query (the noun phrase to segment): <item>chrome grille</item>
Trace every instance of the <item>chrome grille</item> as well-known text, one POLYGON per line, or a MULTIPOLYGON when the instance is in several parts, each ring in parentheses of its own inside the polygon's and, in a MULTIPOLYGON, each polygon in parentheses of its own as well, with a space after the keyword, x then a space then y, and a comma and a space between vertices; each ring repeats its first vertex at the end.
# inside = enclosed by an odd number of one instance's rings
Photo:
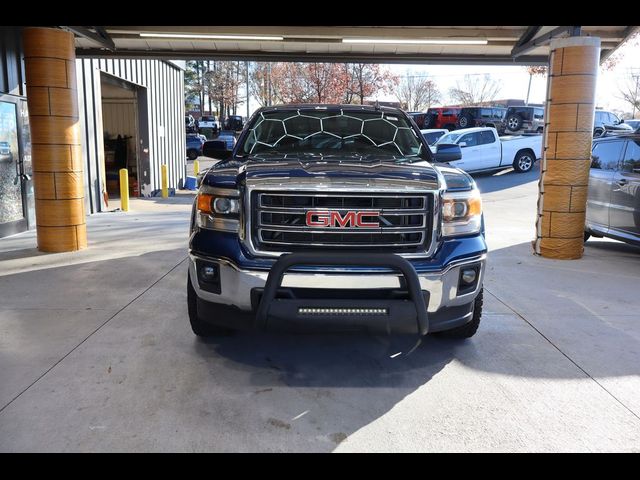
POLYGON ((262 192, 253 191, 251 201, 253 214, 252 223, 252 240, 258 251, 296 251, 312 248, 375 248, 386 247, 399 252, 412 252, 428 250, 431 237, 433 204, 432 195, 427 193, 406 194, 330 193, 302 192, 298 193, 262 192), (364 222, 378 221, 380 225, 375 228, 365 228, 353 226, 343 227, 316 227, 306 226, 306 212, 319 210, 337 212, 343 215, 350 211, 379 211, 378 217, 364 216, 364 222))

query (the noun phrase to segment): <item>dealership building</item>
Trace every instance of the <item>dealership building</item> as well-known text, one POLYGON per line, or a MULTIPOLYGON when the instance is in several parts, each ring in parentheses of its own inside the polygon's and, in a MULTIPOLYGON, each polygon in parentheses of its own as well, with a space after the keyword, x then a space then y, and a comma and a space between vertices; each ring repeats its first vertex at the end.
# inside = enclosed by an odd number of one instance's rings
POLYGON ((83 248, 86 244, 85 215, 114 209, 113 200, 120 196, 119 169, 128 169, 130 196, 155 196, 161 188, 161 165, 167 165, 168 188, 180 188, 186 176, 186 153, 184 121, 184 61, 149 59, 103 59, 88 57, 76 58, 73 34, 61 29, 27 29, 19 27, 3 27, 0 31, 0 147, 0 238, 38 226, 38 245, 42 250, 55 251, 83 248))

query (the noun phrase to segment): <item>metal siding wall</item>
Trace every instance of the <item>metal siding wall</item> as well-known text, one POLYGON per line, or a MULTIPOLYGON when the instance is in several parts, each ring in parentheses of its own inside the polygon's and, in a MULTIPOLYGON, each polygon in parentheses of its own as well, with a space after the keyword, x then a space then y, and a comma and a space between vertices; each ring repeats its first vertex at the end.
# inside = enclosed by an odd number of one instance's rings
MULTIPOLYGON (((88 136, 87 130, 88 126, 86 121, 87 115, 86 97, 83 93, 85 89, 85 61, 81 60, 76 60, 76 69, 78 93, 78 106, 80 127, 83 140, 88 136)), ((85 197, 85 212, 94 212, 94 193, 89 179, 91 174, 90 162, 87 161, 90 157, 88 145, 86 141, 81 141, 82 156, 85 160, 84 177, 83 181, 86 194, 85 197)))
POLYGON ((100 208, 99 164, 104 156, 102 137, 102 106, 99 80, 101 71, 147 88, 148 104, 150 179, 150 190, 161 189, 161 165, 166 162, 169 173, 169 187, 177 188, 183 179, 186 162, 186 139, 184 131, 184 95, 183 72, 163 61, 153 60, 139 60, 85 59, 78 61, 78 90, 80 98, 81 125, 84 138, 83 145, 83 154, 85 158, 86 183, 89 190, 88 200, 90 208, 86 211, 97 212, 100 208), (164 138, 158 137, 161 124, 164 128, 164 138))
POLYGON ((9 94, 22 97, 26 96, 26 88, 24 70, 22 39, 22 28, 17 27, 13 28, 9 27, 0 29, 0 93, 9 94))

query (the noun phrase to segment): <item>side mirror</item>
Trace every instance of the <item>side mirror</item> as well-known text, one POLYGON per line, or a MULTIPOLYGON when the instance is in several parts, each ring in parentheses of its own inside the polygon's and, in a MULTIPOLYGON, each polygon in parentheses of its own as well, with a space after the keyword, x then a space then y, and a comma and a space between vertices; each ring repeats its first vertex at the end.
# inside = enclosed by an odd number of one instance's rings
POLYGON ((434 155, 434 159, 436 162, 443 163, 454 161, 462 159, 462 154, 460 146, 456 144, 436 144, 436 151, 434 155))
POLYGON ((459 145, 462 149, 462 147, 466 147, 467 145, 467 143, 465 142, 461 142, 456 145, 459 145))
POLYGON ((203 145, 203 156, 221 160, 226 160, 232 157, 232 151, 227 149, 226 142, 218 140, 211 141, 206 141, 203 145))

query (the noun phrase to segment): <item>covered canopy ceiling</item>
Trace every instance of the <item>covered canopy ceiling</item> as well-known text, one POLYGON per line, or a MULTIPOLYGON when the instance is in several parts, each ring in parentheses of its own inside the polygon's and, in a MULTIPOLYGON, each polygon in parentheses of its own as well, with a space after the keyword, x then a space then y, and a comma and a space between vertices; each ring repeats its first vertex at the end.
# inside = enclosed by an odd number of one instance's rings
POLYGON ((159 26, 86 26, 80 27, 64 26, 76 34, 76 54, 81 57, 158 58, 169 59, 224 59, 262 61, 333 61, 391 63, 485 64, 506 65, 511 64, 532 65, 548 63, 549 39, 571 35, 596 36, 602 40, 602 61, 606 58, 637 30, 637 26, 411 26, 159 26))

